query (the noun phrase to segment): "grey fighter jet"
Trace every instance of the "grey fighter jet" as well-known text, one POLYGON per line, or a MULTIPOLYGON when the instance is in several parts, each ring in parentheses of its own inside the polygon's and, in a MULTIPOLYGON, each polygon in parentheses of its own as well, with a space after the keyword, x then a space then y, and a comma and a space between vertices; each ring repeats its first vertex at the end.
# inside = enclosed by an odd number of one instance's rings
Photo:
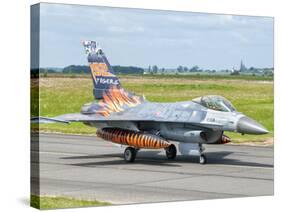
POLYGON ((199 156, 199 161, 202 165, 206 163, 206 157, 203 153, 204 149, 202 144, 224 144, 230 142, 230 138, 224 135, 224 131, 229 131, 244 134, 265 134, 269 132, 260 124, 236 110, 230 102, 221 96, 207 96, 199 97, 190 101, 170 103, 159 103, 147 101, 144 97, 133 94, 123 89, 119 80, 114 74, 112 69, 104 53, 95 41, 83 41, 89 63, 94 86, 93 94, 95 98, 94 102, 82 106, 81 113, 66 114, 51 118, 47 117, 35 117, 30 120, 34 123, 53 123, 58 122, 63 123, 82 122, 86 125, 96 127, 98 136, 104 139, 126 147, 124 154, 125 161, 132 162, 135 160, 137 153, 140 149, 154 149, 161 148, 165 149, 167 158, 170 159, 176 158, 177 150, 184 154, 199 156))

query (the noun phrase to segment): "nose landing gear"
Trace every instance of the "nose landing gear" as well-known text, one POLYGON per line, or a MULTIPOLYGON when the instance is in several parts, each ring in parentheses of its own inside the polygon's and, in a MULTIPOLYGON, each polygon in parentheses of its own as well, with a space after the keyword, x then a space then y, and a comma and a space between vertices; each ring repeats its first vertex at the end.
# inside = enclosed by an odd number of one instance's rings
POLYGON ((207 163, 207 159, 205 155, 203 153, 204 149, 201 143, 198 144, 199 150, 199 163, 202 164, 202 165, 207 163))
POLYGON ((206 164, 207 160, 206 156, 203 154, 199 156, 199 163, 202 164, 206 164))

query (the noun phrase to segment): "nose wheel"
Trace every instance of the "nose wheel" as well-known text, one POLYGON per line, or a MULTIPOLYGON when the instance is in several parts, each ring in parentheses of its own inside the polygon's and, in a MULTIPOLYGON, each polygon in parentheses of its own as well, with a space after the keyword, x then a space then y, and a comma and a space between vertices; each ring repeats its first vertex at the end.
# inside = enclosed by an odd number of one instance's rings
POLYGON ((134 162, 136 157, 137 151, 135 148, 131 147, 127 147, 124 152, 124 160, 127 162, 132 162, 130 163, 134 162))
POLYGON ((202 164, 206 164, 207 160, 206 156, 203 154, 202 153, 199 157, 199 163, 202 164))
POLYGON ((207 159, 205 155, 203 153, 204 149, 201 143, 199 143, 199 155, 200 153, 199 158, 199 163, 202 164, 202 165, 207 163, 207 159))

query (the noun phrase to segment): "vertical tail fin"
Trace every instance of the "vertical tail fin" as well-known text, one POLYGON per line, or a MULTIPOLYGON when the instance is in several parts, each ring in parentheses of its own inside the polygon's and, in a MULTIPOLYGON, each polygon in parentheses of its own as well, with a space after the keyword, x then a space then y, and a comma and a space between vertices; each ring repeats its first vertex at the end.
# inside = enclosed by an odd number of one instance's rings
POLYGON ((95 41, 83 41, 83 47, 84 45, 86 51, 87 57, 90 67, 94 85, 94 89, 93 93, 95 98, 98 99, 103 99, 103 93, 113 88, 116 89, 120 89, 121 85, 119 79, 114 75, 113 70, 108 61, 103 51, 102 50, 95 41))

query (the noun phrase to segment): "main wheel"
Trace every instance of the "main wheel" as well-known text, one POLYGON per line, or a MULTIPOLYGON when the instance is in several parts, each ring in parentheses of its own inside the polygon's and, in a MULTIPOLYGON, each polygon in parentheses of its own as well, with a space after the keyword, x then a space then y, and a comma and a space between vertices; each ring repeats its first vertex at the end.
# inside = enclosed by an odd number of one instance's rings
POLYGON ((134 162, 136 157, 136 153, 137 153, 136 149, 135 149, 132 147, 127 147, 124 152, 124 160, 127 162, 134 162))
POLYGON ((176 157, 177 151, 176 146, 173 144, 171 144, 166 150, 166 155, 168 159, 174 159, 176 157))
POLYGON ((199 159, 199 163, 202 164, 206 164, 207 163, 207 159, 205 155, 203 154, 201 155, 200 155, 199 159))

